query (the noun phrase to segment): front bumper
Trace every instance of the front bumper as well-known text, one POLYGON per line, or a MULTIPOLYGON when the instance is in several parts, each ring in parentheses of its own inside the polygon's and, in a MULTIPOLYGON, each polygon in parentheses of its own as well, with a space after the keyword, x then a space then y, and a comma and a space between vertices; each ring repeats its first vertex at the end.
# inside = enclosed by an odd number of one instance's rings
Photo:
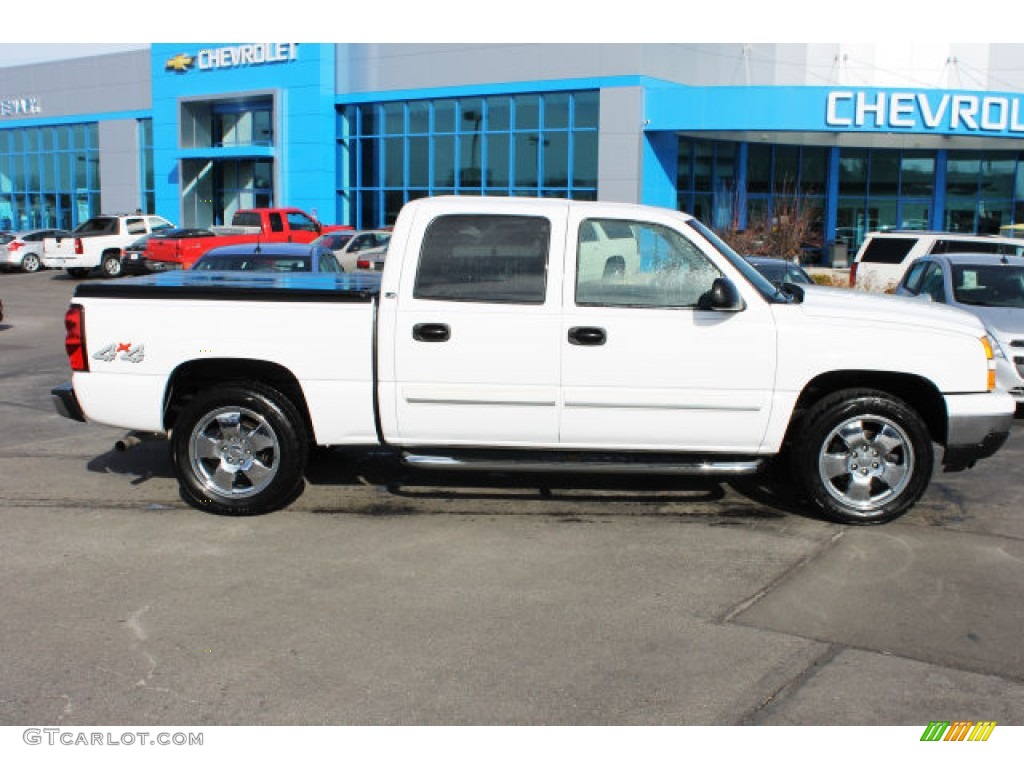
POLYGON ((72 420, 82 422, 86 421, 84 414, 75 394, 71 382, 67 382, 51 389, 51 393, 56 411, 59 415, 72 420))
POLYGON ((947 426, 947 436, 942 464, 945 471, 959 471, 972 467, 976 461, 993 455, 1008 440, 1016 408, 1015 400, 1007 392, 998 391, 984 394, 945 395, 948 419, 947 426))

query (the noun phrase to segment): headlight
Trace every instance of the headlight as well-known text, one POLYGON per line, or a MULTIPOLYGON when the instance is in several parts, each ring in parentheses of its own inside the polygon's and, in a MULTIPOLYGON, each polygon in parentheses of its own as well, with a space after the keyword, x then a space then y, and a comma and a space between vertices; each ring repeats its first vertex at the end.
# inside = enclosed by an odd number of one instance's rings
POLYGON ((987 337, 991 345, 992 351, 995 357, 999 357, 1005 359, 1009 359, 1009 357, 995 333, 993 333, 991 329, 986 327, 986 331, 987 337))

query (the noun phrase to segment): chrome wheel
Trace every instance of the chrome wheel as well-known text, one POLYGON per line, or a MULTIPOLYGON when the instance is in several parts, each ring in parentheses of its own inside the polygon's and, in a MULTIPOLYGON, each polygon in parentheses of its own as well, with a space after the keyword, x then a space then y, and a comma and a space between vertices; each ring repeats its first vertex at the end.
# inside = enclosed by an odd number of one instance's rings
POLYGON ((265 418, 256 411, 241 407, 221 407, 209 412, 197 422, 191 433, 188 444, 188 456, 194 475, 207 492, 223 499, 244 499, 259 494, 271 484, 278 472, 281 460, 281 446, 276 432, 265 418))
POLYGON ((33 273, 39 271, 41 267, 41 263, 38 255, 29 251, 24 257, 21 266, 22 271, 28 273, 33 273))
POLYGON ((884 416, 865 414, 846 420, 833 429, 822 443, 818 461, 818 470, 821 481, 829 494, 847 508, 865 514, 873 514, 903 492, 914 474, 915 455, 911 439, 899 424, 884 416))
POLYGON ((923 417, 903 400, 887 392, 864 388, 850 388, 834 392, 809 406, 789 437, 788 451, 793 475, 807 502, 830 518, 846 524, 869 525, 887 522, 906 512, 924 493, 931 478, 934 462, 932 436, 923 417))
POLYGON ((119 255, 109 255, 104 257, 101 266, 102 271, 106 277, 114 278, 120 276, 122 272, 122 266, 119 255))

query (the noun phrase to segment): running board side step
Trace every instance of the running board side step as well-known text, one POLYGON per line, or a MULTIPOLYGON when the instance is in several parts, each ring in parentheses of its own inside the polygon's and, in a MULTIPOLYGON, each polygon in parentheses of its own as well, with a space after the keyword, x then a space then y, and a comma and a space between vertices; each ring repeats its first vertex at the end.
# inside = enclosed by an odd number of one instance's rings
POLYGON ((580 456, 524 457, 475 456, 471 454, 459 456, 403 452, 401 459, 404 464, 414 468, 440 470, 468 470, 502 472, 547 473, 589 473, 712 476, 719 475, 733 476, 755 474, 763 468, 763 459, 752 459, 728 461, 702 460, 688 462, 676 460, 649 460, 639 457, 617 460, 604 455, 597 457, 580 456))

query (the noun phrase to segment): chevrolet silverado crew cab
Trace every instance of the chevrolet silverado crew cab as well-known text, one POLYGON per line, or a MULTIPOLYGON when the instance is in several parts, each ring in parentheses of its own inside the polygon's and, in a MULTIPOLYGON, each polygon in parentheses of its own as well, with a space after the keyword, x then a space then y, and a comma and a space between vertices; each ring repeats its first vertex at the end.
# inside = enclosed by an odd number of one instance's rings
POLYGON ((53 390, 57 410, 72 418, 168 437, 182 496, 197 508, 224 514, 256 514, 283 507, 300 492, 311 447, 328 445, 391 451, 409 466, 453 470, 743 475, 775 463, 819 512, 843 522, 879 523, 900 515, 923 494, 932 474, 936 443, 946 470, 962 470, 999 449, 1009 434, 1015 401, 996 387, 993 352, 980 321, 964 312, 905 299, 823 287, 774 287, 700 222, 684 213, 635 205, 548 199, 440 197, 409 202, 398 216, 383 272, 300 276, 184 271, 78 285, 65 319, 72 380, 53 390), (615 234, 594 246, 594 228, 615 234), (868 336, 873 344, 844 342, 868 336))
POLYGON ((121 258, 123 250, 142 236, 174 227, 172 223, 159 216, 139 214, 98 215, 77 226, 69 235, 63 233, 44 239, 42 263, 45 267, 65 269, 71 277, 84 278, 95 268, 100 268, 105 277, 118 277, 121 273, 122 267, 121 258))

